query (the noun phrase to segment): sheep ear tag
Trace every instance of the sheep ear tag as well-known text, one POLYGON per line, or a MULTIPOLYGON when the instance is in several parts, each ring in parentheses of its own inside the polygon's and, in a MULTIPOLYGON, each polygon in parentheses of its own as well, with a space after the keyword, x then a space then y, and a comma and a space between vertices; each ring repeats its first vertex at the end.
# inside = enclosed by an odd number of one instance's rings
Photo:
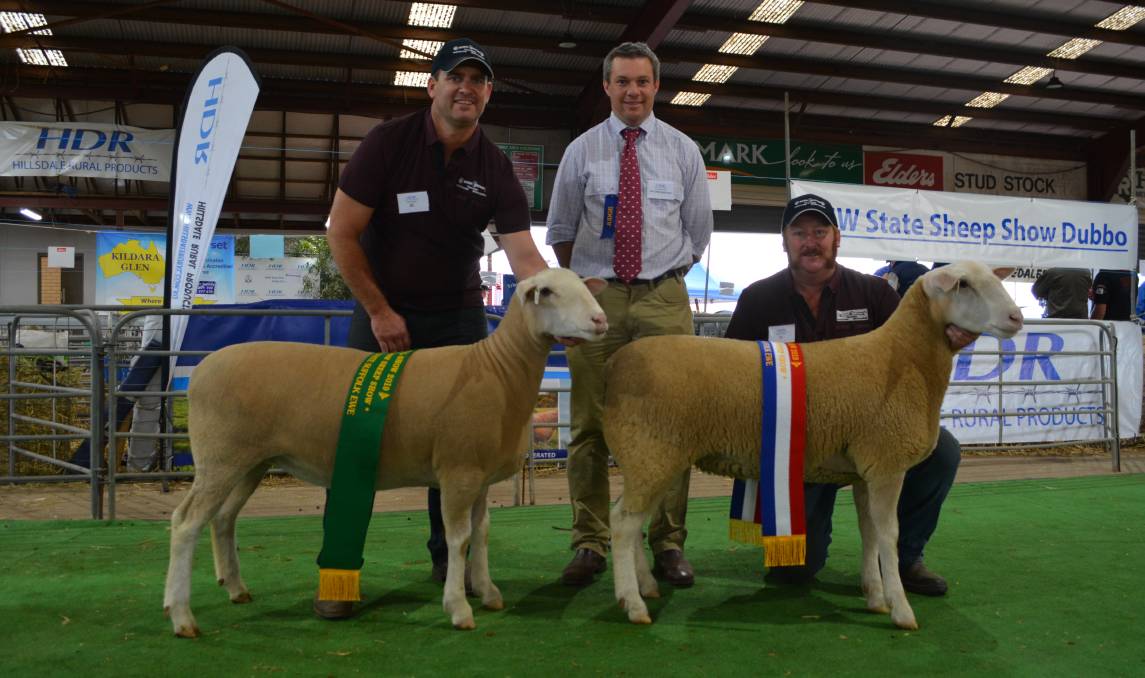
POLYGON ((323 522, 324 532, 322 549, 318 558, 319 570, 319 601, 357 601, 361 599, 359 581, 366 535, 373 508, 377 468, 385 422, 399 379, 412 351, 398 353, 372 353, 362 362, 352 379, 344 408, 336 452, 334 470, 323 522))
POLYGON ((806 557, 806 527, 803 484, 806 417, 805 366, 800 344, 759 341, 761 357, 761 398, 760 479, 738 479, 734 480, 728 537, 737 541, 765 548, 765 565, 769 567, 803 565, 806 557))

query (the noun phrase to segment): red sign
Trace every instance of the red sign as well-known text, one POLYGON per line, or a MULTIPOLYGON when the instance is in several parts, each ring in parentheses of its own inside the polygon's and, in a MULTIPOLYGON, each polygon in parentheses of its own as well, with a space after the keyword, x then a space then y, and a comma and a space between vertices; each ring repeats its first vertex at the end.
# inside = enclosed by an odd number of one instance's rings
POLYGON ((864 152, 864 184, 900 188, 911 188, 931 190, 944 190, 943 160, 941 156, 922 155, 893 152, 864 152))

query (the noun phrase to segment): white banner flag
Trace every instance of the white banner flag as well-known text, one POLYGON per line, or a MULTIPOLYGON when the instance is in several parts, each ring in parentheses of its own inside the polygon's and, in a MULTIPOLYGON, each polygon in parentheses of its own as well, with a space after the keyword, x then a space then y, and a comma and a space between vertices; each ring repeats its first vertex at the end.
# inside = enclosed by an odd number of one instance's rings
MULTIPOLYGON (((245 132, 259 92, 259 84, 245 55, 235 48, 224 48, 211 55, 201 68, 187 94, 179 130, 172 183, 168 249, 167 307, 173 309, 190 309, 194 303, 198 278, 205 265, 209 246, 245 132)), ((179 350, 186 328, 187 316, 172 316, 169 335, 171 350, 179 350)), ((172 370, 172 388, 186 388, 186 378, 172 370)))
POLYGON ((175 130, 151 130, 120 125, 93 123, 26 123, 5 121, 0 124, 0 176, 70 176, 128 180, 169 181, 175 130))
POLYGON ((813 193, 829 200, 835 208, 842 236, 839 255, 890 260, 951 261, 969 258, 991 264, 1126 270, 1134 269, 1137 262, 1137 213, 1131 206, 1111 204, 851 185, 792 180, 791 196, 813 193))
MULTIPOLYGON (((1093 352, 1111 348, 1107 339, 1103 345, 1098 327, 1089 323, 1063 323, 1027 325, 1016 337, 1002 340, 983 335, 973 346, 984 351, 1018 352, 1023 355, 994 355, 961 353, 955 356, 951 381, 960 383, 948 387, 941 413, 962 415, 941 421, 962 443, 1002 444, 1032 442, 1089 440, 1105 437, 1105 414, 1101 413, 1103 384, 1070 382, 1091 382, 1111 375, 1109 361, 1092 355, 1071 355, 1075 352, 1093 352), (998 420, 994 415, 1002 410, 1018 414, 998 420), (1010 382, 1000 387, 999 380, 1010 382)), ((1130 322, 1113 322, 1117 343, 1117 413, 1121 438, 1136 436, 1140 426, 1142 402, 1142 339, 1139 325, 1130 322)), ((1108 399, 1111 406, 1114 401, 1111 392, 1108 399)))

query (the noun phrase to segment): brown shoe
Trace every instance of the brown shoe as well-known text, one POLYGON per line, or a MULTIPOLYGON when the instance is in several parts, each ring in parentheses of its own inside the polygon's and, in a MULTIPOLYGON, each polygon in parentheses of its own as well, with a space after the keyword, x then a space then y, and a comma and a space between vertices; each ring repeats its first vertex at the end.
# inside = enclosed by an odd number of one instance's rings
POLYGON ((921 595, 937 597, 945 595, 949 587, 945 579, 928 569, 921 558, 904 567, 900 567, 900 576, 904 589, 909 592, 921 595))
POLYGON ((329 601, 319 600, 316 596, 313 602, 313 610, 316 615, 324 619, 331 620, 341 620, 349 618, 354 615, 354 601, 329 601))
POLYGON ((606 560, 603 556, 588 548, 578 548, 570 562, 563 571, 560 579, 561 583, 570 586, 582 587, 592 583, 596 574, 604 573, 606 566, 606 560))
POLYGON ((694 582, 694 575, 693 568, 684 556, 682 550, 676 549, 669 549, 655 555, 653 572, 654 576, 665 580, 677 588, 686 588, 692 586, 694 582))

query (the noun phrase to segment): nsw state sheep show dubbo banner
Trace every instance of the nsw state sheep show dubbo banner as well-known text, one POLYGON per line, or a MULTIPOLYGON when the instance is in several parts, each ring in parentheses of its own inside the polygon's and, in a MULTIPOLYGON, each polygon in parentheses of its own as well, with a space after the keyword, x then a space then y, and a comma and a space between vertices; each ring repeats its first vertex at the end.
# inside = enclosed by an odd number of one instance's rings
POLYGON ((1133 270, 1137 264, 1137 211, 1132 206, 1101 203, 835 184, 807 181, 792 181, 791 195, 813 193, 830 200, 836 211, 842 236, 839 255, 894 260, 949 261, 967 259, 1005 266, 1054 266, 1096 269, 1133 270))

